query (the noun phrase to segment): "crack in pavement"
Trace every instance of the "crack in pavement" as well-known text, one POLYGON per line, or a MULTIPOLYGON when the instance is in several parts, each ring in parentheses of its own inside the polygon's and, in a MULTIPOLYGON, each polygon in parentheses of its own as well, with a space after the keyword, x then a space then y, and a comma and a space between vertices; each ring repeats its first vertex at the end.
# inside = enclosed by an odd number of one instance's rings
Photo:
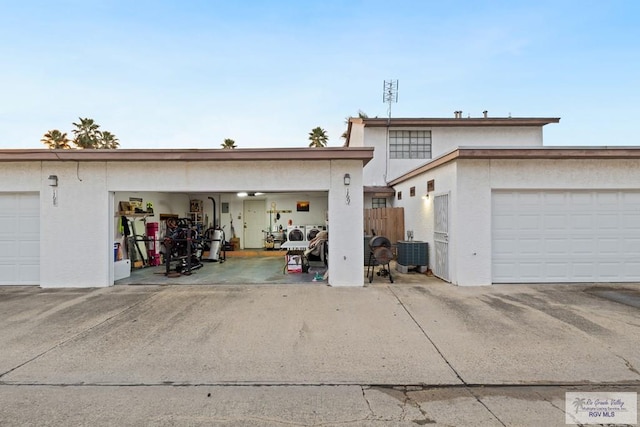
POLYGON ((632 372, 638 375, 640 375, 640 371, 639 371, 632 365, 630 361, 619 355, 615 355, 624 361, 627 368, 632 372))
MULTIPOLYGON (((394 296, 398 302, 403 308, 407 314, 431 344, 442 359, 449 367, 455 375, 461 382, 464 386, 468 388, 467 382, 463 379, 461 375, 450 362, 426 331, 419 323, 396 293, 393 290, 390 286, 386 286, 394 296)), ((469 391, 479 404, 483 406, 501 425, 506 426, 490 408, 469 388, 469 391)))
POLYGON ((415 318, 409 310, 389 285, 387 288, 396 299, 416 326, 419 328, 422 333, 432 345, 436 351, 458 379, 459 379, 461 383, 466 385, 466 382, 459 373, 447 359, 439 348, 433 340, 415 318))

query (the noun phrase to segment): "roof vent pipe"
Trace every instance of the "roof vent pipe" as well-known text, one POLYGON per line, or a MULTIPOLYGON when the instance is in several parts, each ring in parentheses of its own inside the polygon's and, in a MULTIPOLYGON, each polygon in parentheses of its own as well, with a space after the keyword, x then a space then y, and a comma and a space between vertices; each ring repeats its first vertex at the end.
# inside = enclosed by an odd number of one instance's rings
POLYGON ((483 112, 483 117, 486 118, 488 117, 488 112, 489 111, 485 110, 483 112))

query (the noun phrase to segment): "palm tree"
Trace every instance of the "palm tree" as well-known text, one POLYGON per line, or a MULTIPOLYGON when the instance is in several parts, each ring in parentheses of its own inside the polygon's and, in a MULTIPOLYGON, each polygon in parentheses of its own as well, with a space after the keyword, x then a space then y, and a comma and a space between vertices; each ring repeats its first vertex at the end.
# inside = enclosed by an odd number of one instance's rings
POLYGON ((237 148, 233 139, 226 138, 222 144, 221 145, 223 149, 233 149, 237 148))
POLYGON ((108 131, 100 132, 100 146, 95 148, 108 149, 117 149, 119 146, 119 140, 115 135, 108 131))
POLYGON ((312 129, 309 134, 309 138, 310 142, 309 147, 320 148, 327 146, 328 137, 325 130, 320 127, 315 127, 317 128, 312 129))
POLYGON ((43 136, 41 142, 46 145, 51 149, 69 149, 72 147, 69 145, 70 141, 67 137, 67 134, 60 131, 56 129, 46 132, 43 136))
POLYGON ((74 129, 73 128, 74 138, 73 142, 78 148, 85 149, 89 149, 100 148, 101 144, 101 137, 99 129, 99 125, 95 123, 93 119, 85 118, 80 118, 80 123, 73 123, 74 129))

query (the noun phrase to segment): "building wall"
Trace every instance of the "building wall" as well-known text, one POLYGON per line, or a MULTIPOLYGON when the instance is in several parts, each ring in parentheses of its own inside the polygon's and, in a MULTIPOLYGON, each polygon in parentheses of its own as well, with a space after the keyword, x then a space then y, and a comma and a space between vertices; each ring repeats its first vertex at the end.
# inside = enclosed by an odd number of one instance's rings
POLYGON ((462 286, 491 284, 491 232, 491 223, 492 219, 491 204, 492 190, 547 189, 583 189, 587 190, 600 189, 640 189, 640 160, 609 159, 563 160, 495 160, 457 160, 458 186, 456 232, 454 238, 457 242, 456 265, 459 266, 454 283, 462 286))
POLYGON ((110 224, 114 221, 115 211, 110 208, 110 199, 107 189, 107 170, 105 162, 42 162, 41 191, 45 196, 41 198, 41 266, 40 271, 42 287, 101 287, 111 284, 113 256, 113 241, 110 224), (49 175, 58 175, 57 205, 54 205, 50 196, 52 189, 48 187, 46 179, 49 175))
POLYGON ((543 146, 543 128, 539 126, 526 127, 522 126, 514 127, 501 126, 499 127, 446 127, 432 128, 433 157, 435 158, 452 151, 459 147, 475 147, 479 146, 490 147, 532 147, 543 146))
POLYGON ((356 168, 353 161, 337 160, 332 162, 330 176, 331 182, 328 200, 329 236, 329 283, 333 286, 363 286, 364 282, 363 275, 364 256, 362 247, 364 222, 363 213, 363 179, 361 163, 356 168), (348 187, 344 185, 343 178, 346 173, 350 173, 351 183, 348 187))
MULTIPOLYGON (((542 127, 511 127, 502 126, 498 127, 442 127, 420 128, 391 128, 391 130, 431 130, 432 136, 432 159, 452 151, 459 147, 486 146, 486 147, 501 146, 520 147, 543 146, 543 140, 542 127)), ((364 132, 353 133, 354 125, 349 145, 374 147, 374 159, 364 167, 365 185, 373 185, 384 186, 388 182, 421 165, 427 163, 431 159, 388 159, 387 134, 387 128, 364 128, 364 132)))
MULTIPOLYGON (((39 192, 41 196, 41 257, 40 274, 42 287, 105 287, 113 284, 113 245, 116 222, 117 201, 113 198, 116 192, 166 192, 173 193, 259 191, 267 192, 318 191, 328 192, 327 202, 329 219, 333 218, 329 257, 329 284, 336 286, 363 286, 362 273, 363 258, 362 247, 363 210, 362 187, 362 162, 358 160, 311 161, 292 162, 284 160, 273 162, 111 162, 39 162, 3 163, 0 173, 1 191, 13 192, 20 191, 39 192), (48 175, 57 175, 59 180, 56 206, 52 198, 53 189, 46 184, 48 175), (343 176, 346 172, 351 175, 350 198, 347 204, 343 176)), ((163 205, 159 199, 153 208, 161 210, 163 205)))
POLYGON ((449 194, 450 205, 449 210, 450 215, 449 232, 449 270, 452 283, 456 282, 457 278, 455 266, 457 262, 456 253, 456 242, 454 238, 458 232, 458 217, 456 208, 458 203, 457 163, 449 163, 439 168, 429 171, 422 175, 410 179, 394 187, 396 191, 396 198, 393 206, 404 208, 405 220, 405 231, 410 230, 414 231, 414 241, 427 241, 429 257, 428 265, 432 270, 435 263, 434 238, 434 197, 439 194, 449 194), (429 194, 429 198, 423 198, 426 194, 428 180, 434 180, 435 190, 429 194), (415 197, 410 197, 410 189, 414 185, 416 189, 415 197), (402 194, 402 200, 397 200, 397 194, 400 190, 402 194))

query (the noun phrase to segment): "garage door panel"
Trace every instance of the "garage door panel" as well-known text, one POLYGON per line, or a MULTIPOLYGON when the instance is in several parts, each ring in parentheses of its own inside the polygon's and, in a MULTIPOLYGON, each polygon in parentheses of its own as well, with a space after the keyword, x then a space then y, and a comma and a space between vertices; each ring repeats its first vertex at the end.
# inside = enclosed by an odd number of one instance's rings
POLYGON ((30 262, 32 263, 38 261, 39 257, 39 241, 20 241, 17 246, 17 256, 24 260, 31 258, 30 262))
POLYGON ((634 260, 632 261, 628 261, 624 263, 624 272, 625 276, 630 277, 636 277, 635 281, 640 281, 640 262, 634 260))
POLYGON ((4 225, 0 231, 0 285, 37 285, 40 281, 40 202, 38 193, 0 193, 0 219, 4 225))
POLYGON ((534 208, 540 205, 543 195, 538 193, 523 193, 513 192, 516 196, 516 202, 514 205, 515 207, 520 206, 525 206, 530 208, 534 208))
POLYGON ((610 238, 599 238, 597 242, 598 256, 603 257, 616 257, 616 258, 620 256, 620 245, 619 247, 620 242, 618 239, 610 238))
POLYGON ((494 252, 502 257, 508 257, 513 254, 517 247, 517 243, 516 239, 512 238, 508 238, 504 239, 497 238, 494 242, 494 246, 493 248, 494 252))
POLYGON ((624 267, 621 262, 615 261, 602 261, 598 263, 599 271, 599 275, 598 279, 604 281, 616 281, 618 277, 620 277, 624 267))
POLYGON ((626 255, 640 258, 640 238, 626 238, 624 242, 623 250, 626 255))
POLYGON ((493 218, 493 227, 495 231, 506 230, 512 230, 515 225, 516 218, 511 215, 498 215, 493 218))
POLYGON ((33 264, 21 265, 19 268, 19 280, 22 284, 27 285, 35 285, 39 284, 39 261, 38 264, 33 264))
POLYGON ((621 225, 624 229, 631 230, 640 231, 640 215, 637 213, 640 212, 640 207, 638 207, 638 211, 634 214, 635 213, 626 213, 621 216, 621 225))
POLYGON ((29 235, 29 234, 38 236, 39 234, 38 229, 39 231, 39 215, 37 216, 31 214, 28 216, 21 216, 17 221, 18 227, 20 232, 29 235))
POLYGON ((615 230, 620 227, 620 223, 618 215, 614 213, 605 214, 599 213, 596 218, 597 226, 596 230, 615 230))
POLYGON ((544 216, 544 226, 545 230, 562 230, 566 229, 570 222, 566 214, 548 214, 544 216))
POLYGON ((545 277, 549 280, 558 280, 559 278, 566 277, 570 271, 571 265, 564 262, 555 261, 547 263, 544 270, 540 271, 537 277, 532 277, 532 279, 536 279, 541 276, 545 277))
POLYGON ((533 214, 522 214, 517 217, 517 224, 520 230, 527 231, 536 231, 540 230, 541 217, 533 214))
POLYGON ((595 220, 592 214, 577 213, 572 216, 571 220, 568 225, 570 229, 574 231, 589 231, 593 230, 595 220))
POLYGON ((622 190, 598 190, 590 191, 568 190, 524 190, 520 191, 494 191, 492 196, 496 202, 492 203, 494 226, 492 233, 493 281, 497 283, 589 282, 640 281, 640 191, 622 190))
POLYGON ((597 273, 596 267, 593 263, 589 262, 571 262, 571 276, 578 280, 585 281, 590 281, 597 273))
POLYGON ((544 240, 537 238, 523 238, 516 242, 514 249, 512 249, 514 252, 524 256, 539 256, 544 254, 544 240))
POLYGON ((7 258, 12 257, 15 251, 15 249, 14 245, 10 242, 2 240, 2 238, 0 235, 0 260, 3 260, 7 258))
POLYGON ((609 211, 616 212, 618 209, 619 202, 621 199, 621 195, 615 192, 601 192, 595 194, 596 200, 597 205, 599 210, 604 211, 609 211))
POLYGON ((571 251, 571 242, 563 239, 547 239, 545 242, 545 253, 549 255, 565 255, 571 251))
POLYGON ((588 238, 571 238, 570 245, 571 249, 568 255, 570 259, 578 257, 584 257, 592 259, 596 254, 596 247, 595 242, 593 237, 588 238))
POLYGON ((535 261, 530 261, 526 262, 521 262, 519 266, 519 270, 524 277, 531 278, 535 278, 540 274, 540 270, 545 268, 544 263, 535 261))

